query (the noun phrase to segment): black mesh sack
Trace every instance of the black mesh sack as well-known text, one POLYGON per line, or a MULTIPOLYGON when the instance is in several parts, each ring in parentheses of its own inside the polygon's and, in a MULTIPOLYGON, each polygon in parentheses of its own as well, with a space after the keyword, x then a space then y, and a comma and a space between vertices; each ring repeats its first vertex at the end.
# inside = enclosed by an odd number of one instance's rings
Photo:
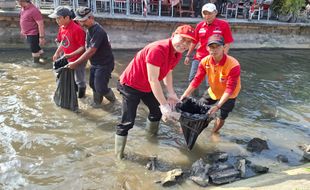
POLYGON ((56 70, 57 73, 59 69, 67 65, 68 63, 67 59, 64 57, 57 59, 53 64, 53 69, 56 70))
POLYGON ((185 139, 187 144, 188 149, 191 150, 193 147, 199 135, 208 125, 213 118, 209 116, 208 112, 210 108, 210 106, 203 103, 193 98, 189 97, 182 100, 182 103, 177 103, 176 108, 177 112, 181 113, 180 122, 184 136, 185 139))
POLYGON ((76 91, 76 86, 74 76, 74 70, 67 68, 60 68, 58 71, 57 82, 57 86, 56 90, 54 94, 54 98, 53 98, 56 105, 60 106, 61 108, 65 108, 73 111, 77 111, 78 109, 78 101, 76 91))

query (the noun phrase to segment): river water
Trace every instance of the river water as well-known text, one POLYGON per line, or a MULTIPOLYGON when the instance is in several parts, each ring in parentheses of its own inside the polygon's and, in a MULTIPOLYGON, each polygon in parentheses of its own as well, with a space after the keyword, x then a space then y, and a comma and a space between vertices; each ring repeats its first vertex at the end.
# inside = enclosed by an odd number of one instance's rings
MULTIPOLYGON (((57 107, 52 100, 55 89, 55 78, 51 64, 43 65, 32 64, 28 50, 19 50, 0 50, 0 75, 0 189, 130 189, 134 190, 155 189, 165 189, 154 182, 160 179, 164 171, 150 171, 145 168, 149 156, 155 155, 162 164, 162 170, 176 168, 188 169, 192 163, 209 152, 224 151, 231 155, 241 155, 252 161, 271 168, 271 172, 286 167, 302 164, 302 152, 297 146, 310 143, 310 50, 233 50, 229 52, 240 61, 242 69, 242 90, 233 113, 229 117, 218 139, 212 139, 209 134, 213 123, 200 135, 193 150, 188 151, 177 125, 170 123, 162 123, 158 138, 149 138, 146 134, 144 124, 147 114, 146 106, 140 105, 135 127, 130 131, 125 151, 127 160, 117 161, 114 156, 114 128, 120 119, 121 110, 120 105, 121 98, 115 89, 116 80, 136 51, 115 51, 116 65, 111 84, 118 97, 118 102, 113 105, 106 102, 102 109, 94 109, 89 106, 92 94, 89 87, 87 91, 87 97, 79 101, 80 113, 74 113, 57 107), (247 141, 255 137, 267 140, 270 149, 259 154, 247 152, 246 145, 239 141, 247 141), (288 156, 289 163, 279 163, 275 157, 280 154, 288 156)), ((187 78, 190 67, 179 64, 174 72, 176 91, 180 96, 187 85, 187 78)), ((168 189, 201 189, 189 181, 171 187, 168 189)))

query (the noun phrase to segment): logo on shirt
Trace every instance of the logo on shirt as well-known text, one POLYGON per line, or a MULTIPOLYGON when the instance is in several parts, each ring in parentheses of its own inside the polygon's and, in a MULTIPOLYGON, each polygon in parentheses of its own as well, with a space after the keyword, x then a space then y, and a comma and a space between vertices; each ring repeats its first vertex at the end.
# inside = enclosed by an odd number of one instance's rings
POLYGON ((205 28, 201 28, 198 33, 206 33, 206 32, 205 28))
POLYGON ((215 28, 215 31, 214 29, 213 34, 218 34, 222 35, 223 32, 219 29, 221 28, 215 28))
POLYGON ((62 41, 62 45, 64 48, 68 48, 70 46, 70 42, 67 36, 64 35, 62 41))

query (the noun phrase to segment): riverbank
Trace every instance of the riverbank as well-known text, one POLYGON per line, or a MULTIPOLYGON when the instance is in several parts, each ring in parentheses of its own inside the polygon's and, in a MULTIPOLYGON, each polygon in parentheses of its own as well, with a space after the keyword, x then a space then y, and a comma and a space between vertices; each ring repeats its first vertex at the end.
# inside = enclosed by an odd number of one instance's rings
MULTIPOLYGON (((113 49, 138 49, 143 47, 150 42, 169 37, 178 25, 183 24, 188 24, 195 26, 202 18, 168 17, 149 16, 143 17, 140 15, 131 15, 117 14, 113 15, 107 14, 97 14, 95 19, 103 26, 109 35, 113 49)), ((226 20, 230 23, 234 38, 233 49, 246 48, 303 48, 310 49, 310 23, 285 23, 272 20, 255 20, 249 21, 245 19, 233 19, 226 20)), ((0 45, 3 47, 16 47, 24 45, 24 39, 20 38, 19 19, 19 10, 8 11, 0 10, 0 45)), ((47 47, 56 47, 54 40, 58 31, 58 27, 53 19, 48 18, 48 14, 53 10, 42 10, 44 17, 47 42, 47 47)))
POLYGON ((237 181, 233 183, 225 185, 218 187, 208 188, 214 190, 222 190, 226 189, 233 190, 246 190, 250 189, 259 190, 310 190, 310 163, 309 163, 296 167, 283 168, 278 171, 270 171, 269 173, 265 174, 255 177, 244 180, 237 181))

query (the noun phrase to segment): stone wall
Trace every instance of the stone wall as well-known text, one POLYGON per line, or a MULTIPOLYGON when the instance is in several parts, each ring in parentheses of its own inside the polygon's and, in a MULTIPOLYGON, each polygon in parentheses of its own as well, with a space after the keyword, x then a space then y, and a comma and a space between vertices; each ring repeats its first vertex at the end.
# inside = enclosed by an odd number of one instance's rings
MULTIPOLYGON (((241 19, 233 20, 229 20, 235 41, 232 46, 232 48, 310 48, 310 24, 302 24, 282 23, 274 21, 253 21, 249 22, 241 19)), ((190 24, 193 26, 201 20, 199 19, 179 18, 161 17, 163 18, 128 17, 124 16, 118 17, 108 15, 110 16, 98 17, 95 19, 103 25, 109 36, 114 49, 135 49, 140 48, 150 42, 169 37, 177 26, 185 23, 190 24)), ((24 45, 24 39, 20 37, 18 11, 0 12, 0 43, 1 47, 28 47, 24 45)), ((47 43, 47 47, 55 47, 54 39, 58 31, 58 27, 54 20, 47 17, 47 14, 44 14, 47 43)))

